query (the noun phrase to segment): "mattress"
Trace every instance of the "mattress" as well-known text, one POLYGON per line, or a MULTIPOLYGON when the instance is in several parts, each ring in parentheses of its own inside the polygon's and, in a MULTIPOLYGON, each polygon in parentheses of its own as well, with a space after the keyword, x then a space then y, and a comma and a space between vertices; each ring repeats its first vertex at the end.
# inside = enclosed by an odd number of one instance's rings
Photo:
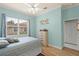
POLYGON ((7 48, 0 49, 0 56, 17 56, 22 55, 27 56, 28 54, 28 56, 32 55, 33 56, 39 54, 41 51, 41 44, 39 39, 31 37, 22 37, 18 38, 19 40, 19 42, 17 43, 11 44, 6 47, 7 48))

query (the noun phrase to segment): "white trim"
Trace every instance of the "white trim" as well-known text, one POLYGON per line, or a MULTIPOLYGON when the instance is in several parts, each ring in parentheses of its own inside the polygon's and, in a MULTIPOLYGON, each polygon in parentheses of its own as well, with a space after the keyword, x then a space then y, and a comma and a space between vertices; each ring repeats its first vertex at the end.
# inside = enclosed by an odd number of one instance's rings
POLYGON ((61 49, 62 51, 63 47, 59 47, 54 45, 53 46, 50 44, 48 44, 48 46, 58 48, 56 49, 61 49))
POLYGON ((27 31, 27 36, 31 35, 30 34, 30 20, 26 20, 28 21, 27 28, 28 26, 27 31))
MULTIPOLYGON (((18 35, 19 37, 19 24, 17 25, 18 27, 17 37, 18 35)), ((19 23, 19 19, 18 22, 19 23)))
POLYGON ((72 49, 79 51, 79 46, 78 48, 79 45, 74 46, 74 45, 64 43, 64 47, 66 47, 72 49))
POLYGON ((63 21, 67 21, 79 19, 79 17, 72 17, 74 18, 70 18, 63 21))

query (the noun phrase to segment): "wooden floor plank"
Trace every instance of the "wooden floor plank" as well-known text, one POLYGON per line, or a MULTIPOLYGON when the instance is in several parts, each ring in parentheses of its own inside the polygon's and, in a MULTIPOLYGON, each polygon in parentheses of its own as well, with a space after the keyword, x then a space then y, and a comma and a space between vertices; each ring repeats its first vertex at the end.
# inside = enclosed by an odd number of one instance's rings
POLYGON ((42 54, 44 54, 46 56, 79 56, 79 51, 74 50, 69 48, 63 48, 62 50, 52 47, 42 47, 42 54))

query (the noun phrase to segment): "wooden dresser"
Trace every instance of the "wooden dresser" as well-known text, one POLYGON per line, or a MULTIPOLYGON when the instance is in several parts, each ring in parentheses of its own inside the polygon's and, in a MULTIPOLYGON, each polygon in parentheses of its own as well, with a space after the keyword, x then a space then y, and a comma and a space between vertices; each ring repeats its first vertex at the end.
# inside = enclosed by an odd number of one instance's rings
POLYGON ((43 46, 48 46, 48 30, 40 30, 40 38, 43 46))

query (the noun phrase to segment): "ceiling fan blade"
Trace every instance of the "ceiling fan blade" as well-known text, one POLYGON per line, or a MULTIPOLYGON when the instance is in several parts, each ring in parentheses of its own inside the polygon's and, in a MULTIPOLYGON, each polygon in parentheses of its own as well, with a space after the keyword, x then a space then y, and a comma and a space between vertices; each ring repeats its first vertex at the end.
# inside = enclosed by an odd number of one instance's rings
POLYGON ((25 3, 26 6, 30 8, 32 8, 32 7, 29 3, 25 3))
POLYGON ((39 3, 36 3, 34 6, 34 7, 38 7, 39 3))
POLYGON ((40 13, 40 12, 46 10, 44 9, 39 8, 35 8, 34 7, 33 12, 35 12, 35 14, 40 13))
POLYGON ((35 8, 40 4, 38 3, 26 3, 25 5, 31 8, 35 8))
POLYGON ((30 13, 35 14, 36 13, 35 8, 30 8, 29 11, 30 13))

